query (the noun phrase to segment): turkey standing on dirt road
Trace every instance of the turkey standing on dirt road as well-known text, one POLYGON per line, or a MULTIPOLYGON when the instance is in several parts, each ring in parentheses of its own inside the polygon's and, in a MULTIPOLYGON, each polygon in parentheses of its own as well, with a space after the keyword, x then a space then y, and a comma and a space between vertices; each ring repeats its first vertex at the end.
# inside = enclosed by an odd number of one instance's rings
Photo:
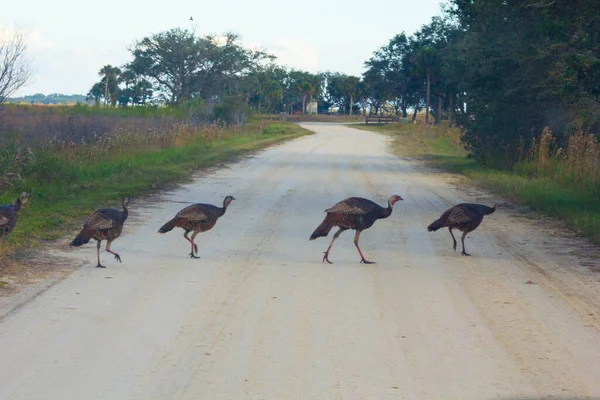
POLYGON ((166 233, 179 226, 185 230, 184 237, 191 245, 191 249, 190 258, 201 258, 194 255, 198 253, 197 245, 193 242, 198 233, 210 230, 216 223, 219 218, 224 215, 228 206, 235 197, 228 195, 223 201, 223 207, 219 207, 209 204, 204 204, 200 203, 191 205, 181 210, 175 217, 160 228, 158 233, 166 233), (188 237, 189 232, 193 232, 192 237, 188 237))
POLYGON ((125 222, 128 216, 128 211, 127 207, 130 201, 130 197, 125 197, 122 202, 123 210, 108 208, 99 209, 87 218, 81 231, 70 244, 72 246, 80 246, 89 242, 91 238, 95 239, 97 243, 97 257, 98 261, 97 268, 105 268, 100 262, 100 258, 99 254, 102 240, 107 240, 106 251, 114 255, 115 259, 121 263, 122 262, 119 254, 110 250, 110 246, 113 241, 120 236, 125 222))
POLYGON ((313 240, 319 237, 325 237, 334 226, 338 226, 339 230, 335 234, 326 252, 324 253, 323 262, 331 263, 328 258, 328 255, 334 242, 344 230, 352 229, 356 231, 354 243, 361 257, 361 263, 370 264, 375 263, 367 260, 366 260, 358 244, 361 231, 370 228, 376 220, 386 218, 391 215, 393 205, 398 201, 403 199, 397 195, 392 195, 389 199, 387 208, 382 207, 370 200, 358 197, 352 197, 341 201, 325 211, 327 215, 323 221, 312 234, 309 240, 313 240))
POLYGON ((491 214, 499 207, 505 206, 506 202, 496 202, 492 208, 482 204, 462 203, 457 205, 444 212, 439 219, 430 224, 427 229, 432 232, 444 227, 448 227, 453 240, 453 250, 456 252, 457 242, 451 229, 455 228, 463 232, 461 238, 462 246, 462 250, 461 254, 465 256, 470 256, 465 249, 464 240, 467 234, 475 230, 481 223, 485 215, 491 214))

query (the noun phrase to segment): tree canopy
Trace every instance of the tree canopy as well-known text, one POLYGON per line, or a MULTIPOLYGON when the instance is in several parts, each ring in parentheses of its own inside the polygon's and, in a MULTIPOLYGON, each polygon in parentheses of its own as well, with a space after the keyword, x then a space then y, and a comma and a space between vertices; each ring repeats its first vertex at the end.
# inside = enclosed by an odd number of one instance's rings
POLYGON ((365 81, 370 82, 372 105, 377 108, 381 102, 397 103, 405 116, 404 105, 409 104, 415 109, 425 106, 427 114, 433 113, 437 122, 442 116, 456 122, 462 128, 464 145, 481 161, 507 166, 515 162, 517 153, 525 151, 535 137, 547 126, 563 140, 575 130, 584 130, 600 136, 600 2, 592 0, 578 0, 570 2, 529 0, 484 1, 464 0, 450 0, 443 13, 409 37, 400 33, 378 50, 366 64, 365 81))

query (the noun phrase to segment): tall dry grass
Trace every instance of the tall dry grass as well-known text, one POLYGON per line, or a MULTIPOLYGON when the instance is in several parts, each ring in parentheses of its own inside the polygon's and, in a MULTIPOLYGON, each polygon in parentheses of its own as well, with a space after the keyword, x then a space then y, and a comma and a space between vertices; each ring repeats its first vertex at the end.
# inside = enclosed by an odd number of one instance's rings
POLYGON ((565 148, 558 146, 556 139, 548 128, 545 128, 539 138, 533 141, 527 160, 518 167, 538 177, 554 180, 578 189, 585 194, 598 193, 600 188, 600 145, 594 135, 584 133, 580 131, 569 137, 565 148))
POLYGON ((265 121, 253 121, 242 127, 223 127, 216 124, 203 124, 178 118, 149 115, 150 122, 131 121, 146 118, 138 115, 113 115, 111 111, 85 112, 72 119, 72 110, 54 111, 45 119, 39 109, 34 109, 31 120, 27 123, 31 130, 20 133, 0 132, 2 144, 0 155, 0 204, 11 203, 22 190, 31 193, 31 205, 20 212, 18 226, 0 246, 0 257, 20 249, 35 246, 42 240, 53 240, 65 234, 65 227, 80 223, 82 217, 98 207, 113 204, 117 205, 123 196, 136 196, 152 192, 162 185, 185 179, 197 168, 216 164, 236 155, 293 137, 304 135, 306 131, 295 125, 265 121), (63 135, 35 134, 35 129, 50 126, 69 127, 69 120, 75 128, 63 135), (108 119, 123 120, 124 126, 106 124, 103 132, 90 132, 84 127, 104 125, 108 119), (159 129, 146 129, 149 124, 159 129), (127 131, 134 124, 139 128, 127 131), (72 123, 78 120, 86 123, 72 123))

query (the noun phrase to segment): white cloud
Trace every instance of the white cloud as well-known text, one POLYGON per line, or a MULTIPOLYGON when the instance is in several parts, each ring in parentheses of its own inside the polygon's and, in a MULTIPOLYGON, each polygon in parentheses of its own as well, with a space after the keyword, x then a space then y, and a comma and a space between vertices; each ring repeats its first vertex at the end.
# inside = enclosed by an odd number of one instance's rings
POLYGON ((319 59, 317 51, 310 43, 300 40, 285 38, 279 38, 274 41, 263 46, 270 53, 277 57, 276 63, 296 69, 306 70, 314 73, 318 72, 319 59))
POLYGON ((38 31, 33 30, 27 34, 27 40, 28 44, 31 48, 40 49, 49 49, 55 46, 53 42, 47 39, 38 31))
POLYGON ((54 46, 54 44, 43 36, 42 33, 37 30, 31 29, 17 28, 6 26, 0 28, 0 43, 6 40, 9 40, 13 38, 15 34, 21 34, 25 40, 27 44, 30 49, 41 49, 50 48, 54 46))

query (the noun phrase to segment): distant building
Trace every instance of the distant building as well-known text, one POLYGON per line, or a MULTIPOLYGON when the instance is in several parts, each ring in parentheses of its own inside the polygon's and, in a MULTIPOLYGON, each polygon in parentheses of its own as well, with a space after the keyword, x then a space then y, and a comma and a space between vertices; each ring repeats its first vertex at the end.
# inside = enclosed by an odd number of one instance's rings
POLYGON ((309 101, 306 105, 306 113, 311 114, 317 114, 318 106, 318 105, 317 101, 313 100, 314 101, 309 101))

